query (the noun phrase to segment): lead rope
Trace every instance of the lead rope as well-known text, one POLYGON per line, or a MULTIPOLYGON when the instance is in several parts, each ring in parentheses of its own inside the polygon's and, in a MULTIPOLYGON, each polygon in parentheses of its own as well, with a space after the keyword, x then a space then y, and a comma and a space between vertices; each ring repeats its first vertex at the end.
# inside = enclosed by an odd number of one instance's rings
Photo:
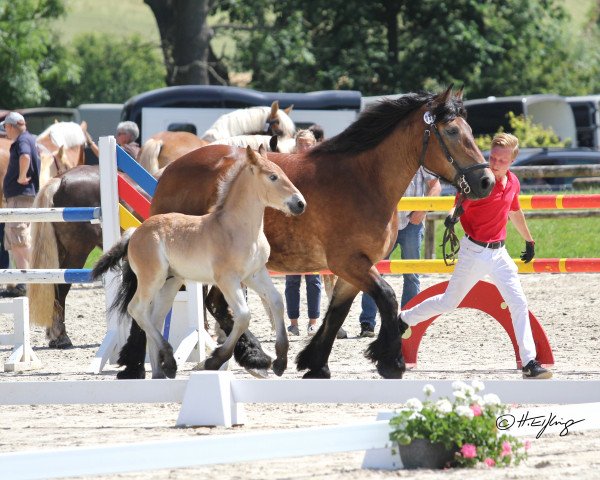
POLYGON ((458 198, 454 212, 451 218, 452 220, 451 224, 446 227, 443 236, 443 240, 441 245, 444 262, 446 266, 451 266, 455 264, 460 247, 459 240, 455 232, 454 227, 463 211, 463 210, 461 205, 465 196, 461 194, 458 198))

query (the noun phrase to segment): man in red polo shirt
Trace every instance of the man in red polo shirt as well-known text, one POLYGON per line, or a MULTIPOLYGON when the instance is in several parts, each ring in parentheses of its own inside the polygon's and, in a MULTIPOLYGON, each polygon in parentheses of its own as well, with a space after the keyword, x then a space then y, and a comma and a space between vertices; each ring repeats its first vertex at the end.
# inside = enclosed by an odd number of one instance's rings
MULTIPOLYGON (((490 195, 486 199, 476 200, 463 199, 460 221, 466 235, 461 239, 458 261, 445 293, 430 298, 410 309, 401 312, 401 320, 411 326, 456 308, 475 284, 485 276, 489 275, 507 304, 510 311, 523 367, 523 378, 548 379, 553 375, 550 371, 542 367, 536 359, 536 351, 529 319, 527 301, 518 277, 518 269, 504 246, 508 218, 512 221, 516 229, 526 242, 526 248, 521 257, 526 263, 532 260, 535 254, 534 242, 519 203, 520 184, 516 176, 508 170, 518 153, 518 139, 511 134, 503 133, 494 136, 490 157, 490 167, 495 176, 496 184, 490 195)), ((452 223, 454 208, 446 220, 446 224, 452 223)))

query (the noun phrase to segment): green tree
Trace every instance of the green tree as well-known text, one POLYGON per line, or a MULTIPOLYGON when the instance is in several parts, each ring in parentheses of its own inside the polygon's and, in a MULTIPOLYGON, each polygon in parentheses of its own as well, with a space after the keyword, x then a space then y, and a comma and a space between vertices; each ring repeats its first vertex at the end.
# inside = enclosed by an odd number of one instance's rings
MULTIPOLYGON (((0 4, 0 63, 2 70, 0 77, 0 105, 5 108, 29 107, 41 105, 50 99, 49 93, 43 85, 46 74, 50 76, 54 66, 52 62, 57 59, 58 51, 53 48, 57 41, 52 35, 49 27, 51 21, 64 14, 63 0, 20 0, 11 2, 3 0, 0 4)), ((73 70, 66 62, 62 64, 62 71, 73 70)))
POLYGON ((75 38, 73 57, 80 75, 73 76, 70 90, 66 92, 56 89, 56 96, 65 106, 76 106, 82 103, 111 102, 120 103, 135 95, 148 90, 165 86, 165 68, 162 60, 151 45, 143 41, 139 35, 122 38, 114 38, 105 34, 84 34, 75 38))

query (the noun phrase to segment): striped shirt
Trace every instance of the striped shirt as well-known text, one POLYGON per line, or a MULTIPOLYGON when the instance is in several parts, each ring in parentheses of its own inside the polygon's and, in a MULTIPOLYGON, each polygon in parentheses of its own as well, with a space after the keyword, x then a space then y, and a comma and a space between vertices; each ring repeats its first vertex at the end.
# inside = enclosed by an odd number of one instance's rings
MULTIPOLYGON (((417 172, 411 181, 402 197, 423 197, 429 190, 428 182, 435 179, 436 177, 426 171, 423 167, 419 167, 417 172)), ((398 229, 401 230, 405 228, 408 224, 411 211, 398 211, 398 229)))

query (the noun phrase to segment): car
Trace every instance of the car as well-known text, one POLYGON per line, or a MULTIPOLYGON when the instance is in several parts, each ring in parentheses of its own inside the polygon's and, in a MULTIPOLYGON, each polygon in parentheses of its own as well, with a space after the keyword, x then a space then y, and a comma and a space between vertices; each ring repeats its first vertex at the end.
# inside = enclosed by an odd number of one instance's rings
MULTIPOLYGON (((594 165, 600 165, 600 151, 589 148, 551 148, 546 147, 542 148, 522 148, 511 167, 518 167, 594 165)), ((575 177, 547 177, 543 178, 520 178, 522 192, 546 191, 550 190, 554 191, 569 190, 573 189, 573 181, 575 177)), ((456 190, 453 186, 445 182, 442 182, 442 195, 454 195, 456 190)), ((489 157, 489 151, 484 151, 483 154, 487 161, 489 157)))

